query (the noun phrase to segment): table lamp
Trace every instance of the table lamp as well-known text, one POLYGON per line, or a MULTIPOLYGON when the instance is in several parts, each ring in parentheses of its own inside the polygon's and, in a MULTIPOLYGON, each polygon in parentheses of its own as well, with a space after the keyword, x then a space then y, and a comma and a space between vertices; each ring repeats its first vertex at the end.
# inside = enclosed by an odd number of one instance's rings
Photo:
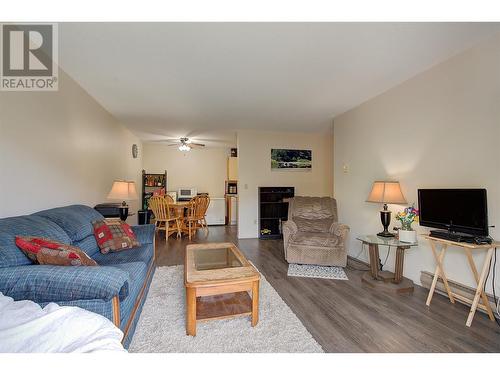
POLYGON ((128 218, 128 212, 129 208, 126 201, 134 200, 138 199, 135 182, 131 181, 115 180, 113 183, 111 190, 106 199, 117 200, 122 200, 122 204, 119 209, 120 215, 120 219, 124 221, 128 218))
POLYGON ((384 230, 376 235, 383 237, 394 237, 394 234, 388 231, 391 220, 391 213, 388 209, 387 204, 405 204, 407 203, 402 193, 399 182, 395 181, 374 181, 371 191, 366 201, 374 203, 383 203, 383 210, 380 211, 381 220, 384 230))

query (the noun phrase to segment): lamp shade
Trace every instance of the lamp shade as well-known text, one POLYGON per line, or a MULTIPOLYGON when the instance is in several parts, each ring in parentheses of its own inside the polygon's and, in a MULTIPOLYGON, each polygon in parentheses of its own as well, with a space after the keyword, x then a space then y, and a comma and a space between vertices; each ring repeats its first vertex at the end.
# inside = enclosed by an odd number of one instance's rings
POLYGON ((138 199, 135 183, 136 182, 130 181, 115 180, 109 193, 107 197, 108 199, 117 200, 124 200, 122 201, 130 200, 134 200, 138 199))
POLYGON ((366 201, 368 202, 390 204, 406 204, 407 202, 403 195, 399 182, 395 181, 374 181, 371 191, 366 201))

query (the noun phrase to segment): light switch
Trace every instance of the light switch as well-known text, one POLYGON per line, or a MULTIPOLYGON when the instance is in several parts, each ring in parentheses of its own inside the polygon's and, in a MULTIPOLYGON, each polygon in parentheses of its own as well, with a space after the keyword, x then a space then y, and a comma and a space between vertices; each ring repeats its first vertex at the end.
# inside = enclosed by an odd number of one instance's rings
POLYGON ((244 189, 248 190, 248 184, 245 183, 244 185, 244 189))
POLYGON ((343 167, 343 173, 345 174, 349 173, 349 166, 346 164, 344 164, 343 167))

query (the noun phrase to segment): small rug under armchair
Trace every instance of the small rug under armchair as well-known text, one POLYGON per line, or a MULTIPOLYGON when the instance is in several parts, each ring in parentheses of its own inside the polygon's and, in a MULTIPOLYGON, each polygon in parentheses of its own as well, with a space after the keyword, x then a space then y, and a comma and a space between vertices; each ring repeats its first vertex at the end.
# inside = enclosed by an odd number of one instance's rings
POLYGON ((298 264, 290 263, 287 274, 290 277, 322 278, 324 279, 349 280, 343 268, 334 266, 324 266, 312 265, 298 264))

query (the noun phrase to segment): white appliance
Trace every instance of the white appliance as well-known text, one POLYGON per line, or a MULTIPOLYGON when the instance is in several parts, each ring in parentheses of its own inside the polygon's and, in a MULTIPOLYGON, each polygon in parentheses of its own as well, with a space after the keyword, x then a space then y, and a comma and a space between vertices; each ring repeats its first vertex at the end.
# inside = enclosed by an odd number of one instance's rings
POLYGON ((231 225, 235 225, 237 224, 238 212, 238 197, 236 196, 232 196, 230 197, 231 203, 230 201, 231 207, 231 216, 229 219, 229 224, 231 225))
POLYGON ((181 201, 184 200, 189 200, 197 195, 197 189, 195 188, 179 188, 178 190, 177 199, 181 201))
POLYGON ((206 219, 208 225, 225 225, 225 198, 212 198, 211 196, 209 206, 206 213, 206 219))

